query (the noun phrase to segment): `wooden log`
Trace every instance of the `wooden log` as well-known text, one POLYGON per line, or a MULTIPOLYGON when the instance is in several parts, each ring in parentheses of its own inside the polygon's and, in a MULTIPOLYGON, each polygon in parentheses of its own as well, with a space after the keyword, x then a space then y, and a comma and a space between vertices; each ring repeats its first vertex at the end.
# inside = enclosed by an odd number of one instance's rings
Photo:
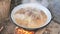
POLYGON ((9 15, 10 10, 9 12, 10 8, 10 4, 11 0, 0 0, 0 31, 4 28, 1 26, 5 26, 1 24, 5 24, 3 23, 4 19, 6 19, 9 15))
POLYGON ((10 7, 10 4, 11 0, 0 0, 0 19, 3 18, 5 18, 9 16, 9 12, 11 11, 9 11, 10 7))

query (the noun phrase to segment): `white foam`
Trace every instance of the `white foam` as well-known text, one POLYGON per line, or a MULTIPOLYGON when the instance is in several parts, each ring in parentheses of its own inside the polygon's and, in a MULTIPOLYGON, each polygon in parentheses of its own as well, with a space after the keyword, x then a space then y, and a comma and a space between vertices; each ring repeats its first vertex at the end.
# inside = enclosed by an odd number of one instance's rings
POLYGON ((17 14, 13 17, 20 19, 19 18, 23 20, 25 17, 25 15, 21 14, 17 14))

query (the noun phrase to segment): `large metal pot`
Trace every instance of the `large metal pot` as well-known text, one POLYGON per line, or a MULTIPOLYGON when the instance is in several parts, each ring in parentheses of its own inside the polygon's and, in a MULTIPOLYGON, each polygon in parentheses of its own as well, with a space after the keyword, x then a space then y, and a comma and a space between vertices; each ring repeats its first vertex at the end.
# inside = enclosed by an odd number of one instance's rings
POLYGON ((32 30, 37 29, 43 27, 49 23, 52 17, 50 11, 45 7, 38 3, 34 1, 30 3, 27 3, 19 5, 12 10, 11 14, 11 18, 15 24, 26 29, 28 29, 32 30), (38 27, 34 28, 30 28, 22 26, 17 23, 16 22, 14 19, 13 15, 16 13, 14 12, 16 12, 22 8, 28 7, 29 6, 30 7, 39 9, 44 11, 44 12, 47 16, 47 20, 44 25, 41 25, 41 26, 37 28, 38 27))

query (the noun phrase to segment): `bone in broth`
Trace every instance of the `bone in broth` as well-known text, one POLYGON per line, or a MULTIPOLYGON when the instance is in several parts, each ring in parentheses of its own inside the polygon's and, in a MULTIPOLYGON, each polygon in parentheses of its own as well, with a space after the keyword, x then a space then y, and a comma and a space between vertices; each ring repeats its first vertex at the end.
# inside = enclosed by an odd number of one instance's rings
POLYGON ((31 28, 35 28, 39 27, 44 24, 45 24, 45 23, 47 19, 47 17, 45 13, 41 10, 34 8, 30 8, 26 7, 28 8, 22 8, 15 13, 14 16, 15 22, 20 25, 26 27, 31 28))

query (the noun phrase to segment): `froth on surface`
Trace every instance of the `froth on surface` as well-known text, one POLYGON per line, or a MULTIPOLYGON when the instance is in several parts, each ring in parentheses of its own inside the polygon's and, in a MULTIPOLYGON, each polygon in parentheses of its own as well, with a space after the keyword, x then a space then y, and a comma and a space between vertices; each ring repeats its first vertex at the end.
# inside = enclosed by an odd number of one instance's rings
POLYGON ((34 8, 33 9, 30 7, 26 7, 28 8, 22 8, 15 13, 14 16, 15 22, 20 25, 30 28, 35 28, 39 27, 45 23, 47 19, 47 17, 45 13, 41 10, 34 8))

